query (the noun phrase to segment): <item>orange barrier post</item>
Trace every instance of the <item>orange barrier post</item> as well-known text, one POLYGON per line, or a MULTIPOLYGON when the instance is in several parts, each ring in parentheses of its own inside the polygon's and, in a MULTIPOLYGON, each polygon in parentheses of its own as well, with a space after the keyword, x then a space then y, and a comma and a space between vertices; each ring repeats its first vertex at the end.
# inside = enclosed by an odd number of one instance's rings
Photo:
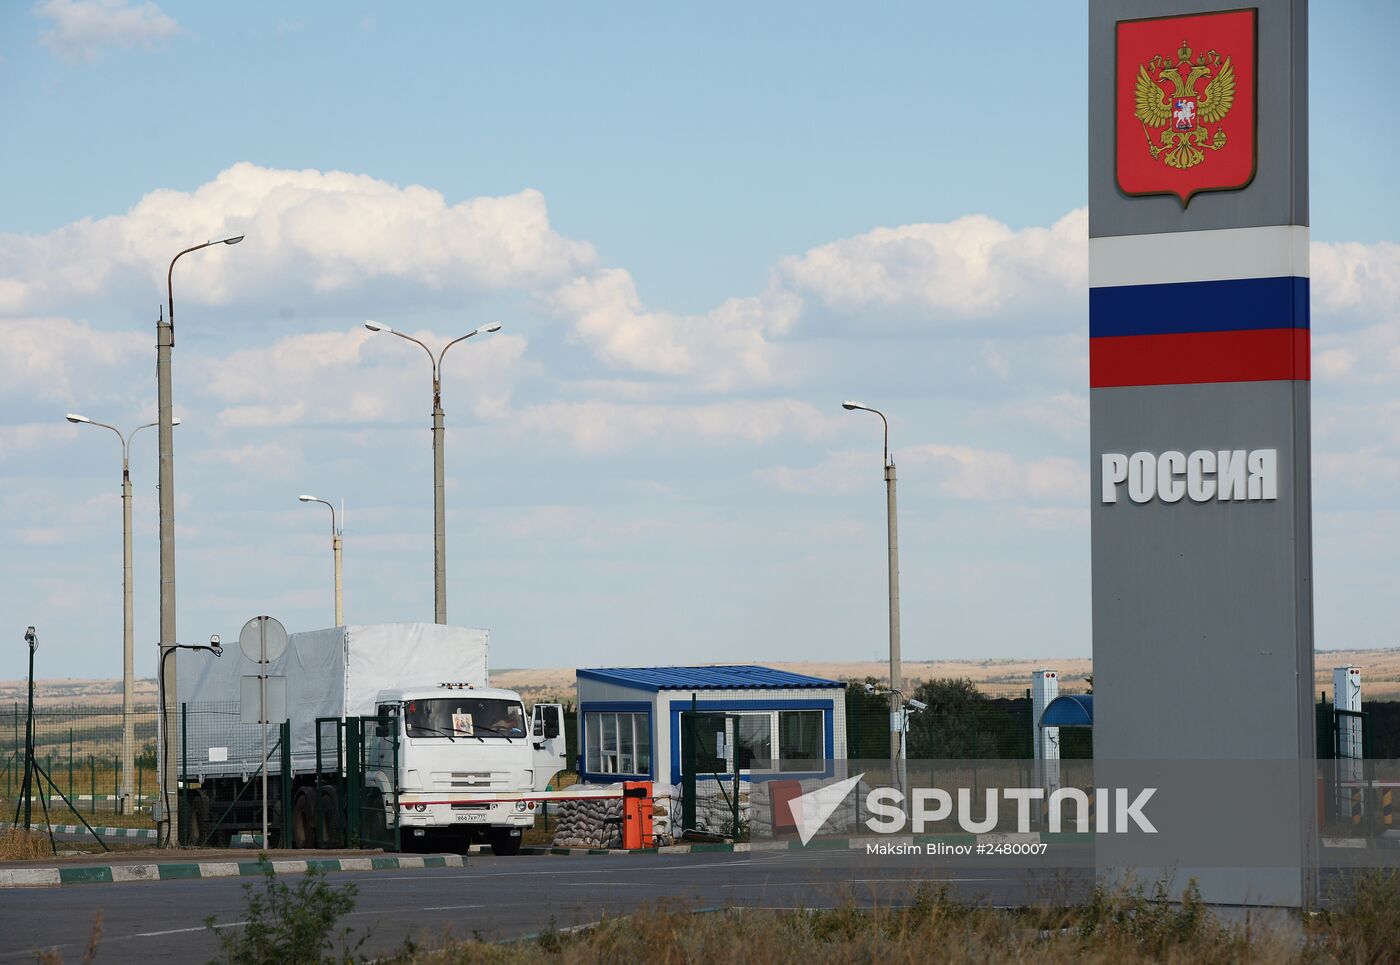
POLYGON ((791 811, 790 802, 802 794, 801 784, 795 780, 775 780, 769 783, 772 825, 774 834, 797 832, 796 823, 791 811))
POLYGON ((648 781, 624 782, 623 807, 622 848, 630 850, 650 848, 654 846, 653 820, 654 800, 653 782, 648 781))

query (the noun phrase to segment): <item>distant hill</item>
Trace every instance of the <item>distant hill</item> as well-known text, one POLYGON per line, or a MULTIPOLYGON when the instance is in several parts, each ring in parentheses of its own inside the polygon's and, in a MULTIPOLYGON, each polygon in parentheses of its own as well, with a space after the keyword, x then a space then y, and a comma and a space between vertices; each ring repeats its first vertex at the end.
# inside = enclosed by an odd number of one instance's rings
MULTIPOLYGON (((1093 665, 1088 658, 1047 658, 932 661, 904 661, 903 674, 908 682, 951 677, 971 679, 988 694, 1009 695, 1029 688, 1031 673, 1038 668, 1054 669, 1060 674, 1062 691, 1084 691, 1093 665)), ((1317 651, 1314 693, 1326 691, 1330 700, 1332 667, 1355 665, 1362 669, 1363 699, 1400 700, 1400 647, 1390 649, 1317 651)), ((573 668, 511 668, 492 673, 492 685, 518 691, 528 701, 573 701, 575 672, 573 668)), ((70 703, 120 704, 121 680, 71 678, 36 681, 36 701, 42 705, 70 703)), ((888 661, 752 661, 765 665, 832 679, 887 679, 888 661)), ((0 704, 24 700, 26 684, 22 681, 0 681, 0 704)), ((137 705, 154 705, 157 685, 152 677, 136 681, 137 705)))

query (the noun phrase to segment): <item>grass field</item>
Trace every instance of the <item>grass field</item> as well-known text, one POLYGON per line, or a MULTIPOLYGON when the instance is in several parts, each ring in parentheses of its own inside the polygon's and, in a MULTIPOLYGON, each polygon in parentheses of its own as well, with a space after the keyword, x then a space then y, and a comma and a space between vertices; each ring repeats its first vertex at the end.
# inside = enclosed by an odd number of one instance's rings
POLYGON ((1400 960, 1400 878, 1372 875, 1334 909, 1299 924, 1273 925, 1258 917, 1240 924, 1222 924, 1191 890, 1166 902, 1166 896, 1141 889, 1118 895, 1099 893, 1083 905, 1048 904, 1039 908, 999 909, 960 904, 935 887, 920 890, 908 906, 868 909, 855 903, 833 910, 752 910, 729 908, 700 913, 663 903, 641 913, 565 933, 550 931, 525 941, 495 945, 478 940, 459 941, 436 953, 406 952, 395 961, 417 965, 464 965, 468 963, 526 963, 546 959, 565 965, 635 961, 656 962, 850 963, 935 961, 957 965, 1025 963, 1112 965, 1123 963, 1318 965, 1325 963, 1389 963, 1400 960))

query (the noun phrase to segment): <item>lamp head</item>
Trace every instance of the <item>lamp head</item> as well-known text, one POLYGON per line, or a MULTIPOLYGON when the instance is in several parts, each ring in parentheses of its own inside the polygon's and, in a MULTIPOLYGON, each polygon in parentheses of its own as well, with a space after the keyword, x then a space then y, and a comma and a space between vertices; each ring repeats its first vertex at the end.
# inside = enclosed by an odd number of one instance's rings
POLYGON ((862 404, 858 402, 850 400, 847 400, 842 403, 842 407, 847 410, 865 409, 866 407, 862 404))
POLYGON ((388 326, 378 323, 372 320, 366 320, 364 323, 364 327, 372 332, 391 332, 394 330, 388 326))
POLYGON ((298 496, 299 501, 306 502, 317 501, 317 497, 307 494, 303 494, 298 496))
POLYGON ((493 333, 498 331, 502 328, 502 324, 499 322, 494 322, 487 325, 478 327, 472 334, 483 333, 493 333))
POLYGON ((76 424, 91 424, 91 419, 83 415, 75 413, 69 413, 65 416, 68 422, 76 424))
POLYGON ((176 426, 181 425, 182 421, 180 417, 173 417, 171 422, 172 426, 176 426))
POLYGON ((233 236, 222 240, 222 243, 226 245, 234 245, 239 243, 244 239, 244 235, 233 236))

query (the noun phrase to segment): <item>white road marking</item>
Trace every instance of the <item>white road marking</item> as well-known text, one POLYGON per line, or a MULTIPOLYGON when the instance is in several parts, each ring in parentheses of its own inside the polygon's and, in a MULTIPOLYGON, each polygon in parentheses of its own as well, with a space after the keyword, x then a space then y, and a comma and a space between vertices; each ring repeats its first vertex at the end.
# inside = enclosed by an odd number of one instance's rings
MULTIPOLYGON (((200 926, 158 931, 138 933, 128 937, 156 937, 175 934, 205 931, 205 926, 200 926)), ((248 921, 239 921, 224 923, 216 923, 212 927, 216 929, 247 926, 248 921)))
MULTIPOLYGON (((402 876, 389 876, 375 873, 369 880, 378 881, 407 880, 440 880, 444 878, 479 879, 506 877, 519 877, 575 875, 598 875, 598 869, 594 867, 589 869, 567 870, 541 869, 531 871, 511 872, 491 872, 473 873, 468 870, 457 874, 426 877, 422 875, 402 876)), ((722 867, 733 867, 736 863, 731 861, 680 865, 659 865, 651 867, 634 867, 625 869, 630 874, 658 873, 672 875, 681 870, 686 871, 705 868, 722 867)))

